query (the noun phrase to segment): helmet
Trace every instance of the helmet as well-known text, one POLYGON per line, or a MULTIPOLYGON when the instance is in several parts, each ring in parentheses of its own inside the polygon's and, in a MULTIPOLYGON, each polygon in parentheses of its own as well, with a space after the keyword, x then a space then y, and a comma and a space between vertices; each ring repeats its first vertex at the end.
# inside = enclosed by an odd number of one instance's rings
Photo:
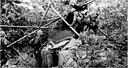
POLYGON ((93 18, 97 18, 98 14, 96 13, 92 13, 94 14, 91 14, 92 19, 93 18))
POLYGON ((73 8, 70 8, 72 9, 69 11, 73 12, 77 9, 73 8))
POLYGON ((4 31, 0 31, 0 37, 2 37, 6 36, 6 35, 4 31))
POLYGON ((84 14, 88 12, 88 10, 85 10, 80 12, 83 14, 84 14))
POLYGON ((2 31, 2 28, 0 28, 0 31, 2 31))
POLYGON ((43 34, 42 30, 38 30, 37 33, 38 36, 43 35, 43 34))

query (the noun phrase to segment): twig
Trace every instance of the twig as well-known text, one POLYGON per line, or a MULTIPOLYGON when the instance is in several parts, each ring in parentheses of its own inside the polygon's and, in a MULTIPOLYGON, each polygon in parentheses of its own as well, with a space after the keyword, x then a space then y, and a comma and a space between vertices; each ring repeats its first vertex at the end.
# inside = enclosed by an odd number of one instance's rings
POLYGON ((59 17, 53 21, 46 24, 43 26, 47 26, 53 23, 54 22, 55 22, 60 19, 62 18, 59 17))
POLYGON ((46 45, 48 41, 46 41, 42 44, 41 45, 39 49, 40 52, 43 48, 45 44, 46 45))
POLYGON ((55 17, 57 18, 46 19, 47 20, 42 20, 42 22, 54 20, 59 18, 61 17, 55 17))
POLYGON ((82 4, 83 6, 91 3, 96 0, 91 0, 87 2, 87 1, 82 2, 84 1, 78 3, 78 4, 82 4))
MULTIPOLYGON (((48 9, 47 7, 46 11, 43 16, 42 19, 42 21, 47 14, 51 4, 49 4, 48 9)), ((39 27, 41 27, 42 23, 41 24, 40 22, 39 27)))
POLYGON ((51 7, 58 16, 66 23, 75 34, 79 36, 79 33, 72 27, 71 26, 59 13, 51 4, 51 7))
POLYGON ((55 44, 49 37, 48 40, 52 45, 53 46, 55 46, 55 44))
POLYGON ((55 1, 53 0, 51 0, 54 5, 56 5, 55 1))
POLYGON ((24 61, 25 59, 21 53, 15 48, 12 46, 12 47, 23 59, 24 61))
POLYGON ((96 0, 92 0, 84 4, 88 4, 93 2, 94 1, 96 0))
POLYGON ((110 39, 110 37, 99 28, 97 29, 103 34, 110 39))

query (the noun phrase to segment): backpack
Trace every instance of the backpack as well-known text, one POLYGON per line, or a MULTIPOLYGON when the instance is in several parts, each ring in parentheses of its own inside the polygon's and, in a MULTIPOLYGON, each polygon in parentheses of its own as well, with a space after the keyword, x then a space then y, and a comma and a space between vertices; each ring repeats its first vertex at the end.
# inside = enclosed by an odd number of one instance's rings
POLYGON ((42 66, 43 67, 51 67, 59 65, 58 64, 58 56, 56 51, 54 50, 42 50, 41 52, 42 66))
POLYGON ((0 49, 4 49, 6 46, 4 45, 6 45, 10 42, 5 38, 0 38, 0 49))

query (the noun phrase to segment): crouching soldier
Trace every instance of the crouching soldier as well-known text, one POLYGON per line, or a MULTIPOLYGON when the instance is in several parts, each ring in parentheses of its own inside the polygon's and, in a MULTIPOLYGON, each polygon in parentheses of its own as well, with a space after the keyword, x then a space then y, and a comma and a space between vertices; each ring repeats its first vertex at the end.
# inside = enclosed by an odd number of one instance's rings
POLYGON ((42 30, 38 30, 40 31, 37 31, 37 36, 35 37, 34 46, 35 44, 35 49, 38 50, 42 43, 42 39, 43 41, 42 37, 43 33, 42 30))
POLYGON ((6 36, 5 32, 0 28, 0 61, 1 65, 5 64, 7 60, 6 54, 7 55, 5 51, 6 45, 9 44, 9 41, 5 38, 6 36))

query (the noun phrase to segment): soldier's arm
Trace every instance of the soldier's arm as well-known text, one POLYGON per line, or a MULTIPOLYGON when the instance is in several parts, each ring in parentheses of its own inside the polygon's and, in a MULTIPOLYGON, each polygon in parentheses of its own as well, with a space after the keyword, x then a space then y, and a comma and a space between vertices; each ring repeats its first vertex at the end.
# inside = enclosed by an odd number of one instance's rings
POLYGON ((71 25, 72 27, 75 23, 77 18, 77 12, 74 12, 74 16, 73 21, 71 25))

